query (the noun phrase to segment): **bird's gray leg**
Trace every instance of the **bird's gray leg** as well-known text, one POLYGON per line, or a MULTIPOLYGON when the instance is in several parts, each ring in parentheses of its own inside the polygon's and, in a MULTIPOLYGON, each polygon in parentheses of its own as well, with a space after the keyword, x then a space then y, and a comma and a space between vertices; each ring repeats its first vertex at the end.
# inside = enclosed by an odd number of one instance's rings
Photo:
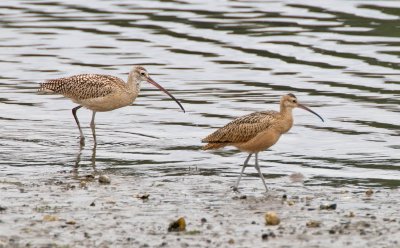
POLYGON ((91 159, 94 176, 97 172, 96 167, 96 145, 95 145, 92 150, 92 155, 91 159))
POLYGON ((90 127, 91 127, 94 140, 94 144, 96 147, 97 143, 96 137, 95 126, 95 117, 96 111, 93 111, 92 118, 90 125, 90 127))
POLYGON ((80 135, 80 142, 81 146, 84 146, 85 143, 84 140, 85 139, 82 131, 80 125, 79 121, 76 114, 77 110, 81 108, 82 106, 80 106, 80 105, 72 109, 72 112, 75 120, 79 129, 80 135))
POLYGON ((268 190, 267 185, 266 185, 264 177, 262 173, 258 164, 258 153, 255 153, 255 167, 259 174, 266 189, 267 192, 268 190))
POLYGON ((236 191, 238 191, 238 186, 239 184, 243 173, 248 164, 248 162, 250 159, 252 155, 252 154, 251 152, 244 162, 241 172, 235 185, 234 187, 233 185, 233 190, 236 191))

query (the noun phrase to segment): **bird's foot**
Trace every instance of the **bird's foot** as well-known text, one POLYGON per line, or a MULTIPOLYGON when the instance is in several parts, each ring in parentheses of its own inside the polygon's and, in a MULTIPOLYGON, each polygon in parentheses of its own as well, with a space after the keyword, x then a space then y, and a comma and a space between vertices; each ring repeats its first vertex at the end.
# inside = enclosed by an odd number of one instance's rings
POLYGON ((231 186, 231 188, 234 192, 239 193, 240 193, 240 192, 237 186, 231 186))

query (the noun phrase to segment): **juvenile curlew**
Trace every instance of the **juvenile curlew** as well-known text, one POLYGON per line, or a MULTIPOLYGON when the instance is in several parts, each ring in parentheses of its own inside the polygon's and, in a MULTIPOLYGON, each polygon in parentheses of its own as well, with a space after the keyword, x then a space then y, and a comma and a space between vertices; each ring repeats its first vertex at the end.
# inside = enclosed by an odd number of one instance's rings
POLYGON ((256 112, 237 118, 223 127, 217 130, 202 140, 203 143, 208 143, 203 148, 204 150, 217 149, 230 145, 237 147, 241 151, 249 153, 248 157, 244 161, 243 167, 236 183, 233 189, 237 190, 243 173, 252 155, 255 154, 255 167, 267 191, 268 189, 265 180, 258 164, 258 153, 274 145, 279 139, 281 135, 289 131, 293 124, 293 119, 292 110, 297 107, 304 109, 316 115, 323 121, 322 117, 310 109, 298 102, 296 97, 292 94, 281 96, 280 105, 280 112, 274 111, 270 111, 256 112))
POLYGON ((84 136, 78 119, 76 114, 77 110, 83 107, 92 110, 92 117, 90 125, 95 145, 97 144, 95 129, 95 116, 96 112, 102 112, 109 111, 130 105, 135 101, 140 91, 141 83, 145 81, 153 85, 171 97, 179 106, 185 112, 183 107, 178 100, 174 97, 165 89, 151 78, 145 68, 141 66, 134 66, 129 73, 128 79, 126 83, 121 79, 115 76, 96 74, 81 74, 63 78, 48 80, 40 85, 38 92, 43 93, 61 94, 79 105, 71 110, 80 132, 80 144, 84 146, 84 136))

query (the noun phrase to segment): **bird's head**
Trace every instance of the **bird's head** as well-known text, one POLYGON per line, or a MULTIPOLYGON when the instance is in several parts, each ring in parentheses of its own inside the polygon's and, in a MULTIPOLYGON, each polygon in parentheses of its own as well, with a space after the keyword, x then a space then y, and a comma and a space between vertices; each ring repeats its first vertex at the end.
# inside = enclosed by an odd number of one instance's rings
POLYGON ((286 109, 292 109, 297 107, 303 109, 312 113, 318 117, 323 121, 324 121, 322 117, 315 112, 309 108, 299 103, 295 95, 291 93, 288 94, 281 97, 281 108, 286 109))
POLYGON ((292 109, 298 107, 298 103, 297 99, 295 95, 291 93, 288 94, 281 97, 281 105, 286 108, 290 108, 292 109))
POLYGON ((160 85, 152 79, 147 71, 143 66, 137 65, 135 66, 134 66, 131 72, 133 75, 133 79, 134 77, 138 84, 138 87, 140 87, 140 82, 147 82, 153 85, 157 88, 162 91, 174 100, 180 107, 183 111, 184 113, 185 111, 183 107, 179 101, 171 94, 165 89, 160 85))
POLYGON ((150 79, 151 79, 148 72, 147 71, 144 67, 140 66, 135 66, 133 71, 135 76, 138 80, 138 81, 142 82, 146 82, 150 79))

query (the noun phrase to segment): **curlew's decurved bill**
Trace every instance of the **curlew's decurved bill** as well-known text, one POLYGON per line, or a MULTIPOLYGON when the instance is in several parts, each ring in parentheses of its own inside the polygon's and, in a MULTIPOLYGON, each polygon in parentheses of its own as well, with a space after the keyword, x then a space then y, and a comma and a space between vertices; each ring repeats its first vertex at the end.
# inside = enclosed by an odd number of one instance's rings
POLYGON ((318 117, 322 120, 323 123, 324 121, 324 119, 318 114, 309 108, 301 104, 298 104, 298 107, 308 111, 312 113, 318 117))
POLYGON ((173 99, 180 107, 183 111, 184 113, 185 111, 185 110, 181 104, 176 98, 160 85, 151 78, 149 77, 147 77, 147 82, 153 85, 173 99))

